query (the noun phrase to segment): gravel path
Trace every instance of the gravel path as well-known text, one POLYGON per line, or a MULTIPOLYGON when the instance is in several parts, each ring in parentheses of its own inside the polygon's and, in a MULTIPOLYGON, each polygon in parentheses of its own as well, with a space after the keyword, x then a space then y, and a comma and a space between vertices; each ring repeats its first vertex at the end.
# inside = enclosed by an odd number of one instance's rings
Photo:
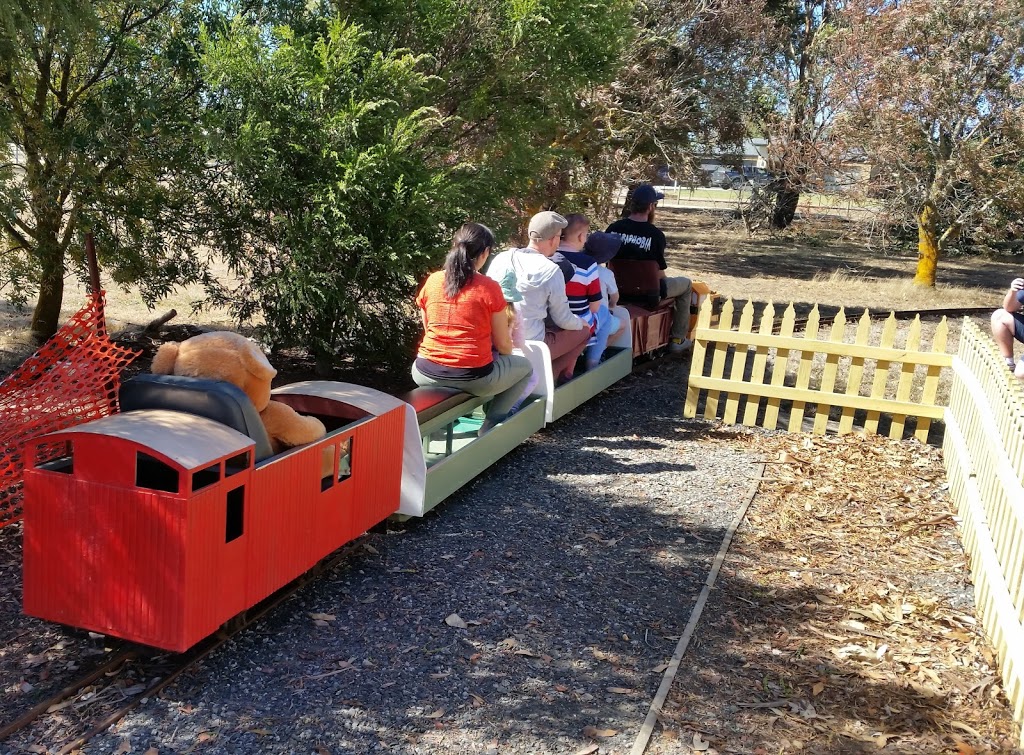
MULTIPOLYGON (((348 546, 344 565, 323 576, 259 624, 82 751, 86 753, 222 753, 459 752, 506 753, 574 752, 598 744, 601 752, 623 752, 631 745, 661 678, 660 664, 667 663, 727 526, 747 488, 754 469, 751 455, 726 442, 715 442, 708 425, 681 420, 683 365, 665 364, 623 382, 534 438, 423 520, 388 526, 348 546)), ((21 660, 5 655, 0 664, 7 692, 23 678, 21 660)), ((46 628, 78 649, 83 633, 46 628)), ((47 666, 70 663, 67 652, 51 653, 47 666)), ((52 635, 32 644, 35 653, 52 643, 52 635)))

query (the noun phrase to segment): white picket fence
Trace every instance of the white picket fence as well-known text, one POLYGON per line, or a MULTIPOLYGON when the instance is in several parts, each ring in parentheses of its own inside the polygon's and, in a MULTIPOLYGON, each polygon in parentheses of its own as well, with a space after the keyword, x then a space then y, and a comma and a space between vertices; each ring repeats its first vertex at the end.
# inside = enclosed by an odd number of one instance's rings
MULTIPOLYGON (((945 413, 944 458, 951 495, 961 520, 961 538, 970 562, 978 614, 998 656, 1003 685, 1018 724, 1024 722, 1024 526, 1024 392, 1019 381, 1012 377, 991 338, 973 323, 965 320, 958 353, 953 362, 954 376, 949 405, 945 413)), ((1024 729, 1020 744, 1024 748, 1024 729)))

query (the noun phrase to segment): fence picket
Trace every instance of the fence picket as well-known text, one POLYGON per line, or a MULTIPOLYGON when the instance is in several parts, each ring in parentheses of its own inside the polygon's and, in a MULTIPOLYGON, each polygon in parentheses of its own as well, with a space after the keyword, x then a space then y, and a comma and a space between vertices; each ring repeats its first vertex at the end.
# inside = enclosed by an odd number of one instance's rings
MULTIPOLYGON (((699 386, 689 379, 687 389, 684 416, 688 418, 696 417, 700 391, 699 386)), ((706 339, 697 336, 695 330, 695 335, 693 351, 691 358, 691 376, 695 368, 702 371, 706 357, 706 339)), ((708 328, 710 325, 713 312, 711 297, 707 297, 701 306, 698 314, 697 331, 708 328)))
MULTIPOLYGON (((712 371, 710 377, 717 379, 723 377, 728 345, 723 341, 715 341, 712 362, 712 371)), ((731 331, 734 311, 734 305, 731 299, 728 299, 723 306, 719 319, 718 330, 725 331, 731 331)), ((709 391, 705 404, 704 417, 710 419, 717 418, 720 392, 716 391, 709 391)))
MULTIPOLYGON (((824 397, 833 393, 840 359, 840 354, 827 354, 820 389, 824 397)), ((822 401, 817 404, 813 429, 814 434, 823 434, 826 430, 830 412, 831 404, 826 401, 822 401)), ((830 341, 834 343, 842 343, 845 337, 846 317, 842 306, 834 319, 830 334, 830 341)))
MULTIPOLYGON (((851 364, 846 387, 845 395, 859 395, 864 372, 865 357, 855 355, 851 360, 851 364)), ((859 319, 855 335, 855 343, 866 346, 869 342, 871 320, 869 312, 866 308, 859 319)), ((851 407, 845 407, 841 414, 838 431, 840 435, 852 433, 855 414, 855 409, 851 407)))
MULTIPOLYGON (((916 363, 908 359, 902 363, 896 395, 897 401, 908 401, 911 393, 916 363)), ((905 349, 908 353, 919 351, 921 326, 919 315, 914 318, 909 329, 905 349)), ((906 415, 896 414, 892 418, 889 434, 890 438, 899 439, 903 437, 906 419, 906 415)))
MULTIPOLYGON (((765 344, 757 345, 751 372, 750 383, 760 385, 764 383, 769 347, 765 344)), ((763 336, 772 336, 775 316, 775 308, 770 300, 763 310, 758 333, 763 336)), ((748 396, 742 423, 746 426, 752 426, 756 424, 756 418, 760 404, 760 398, 748 396)))
MULTIPOLYGON (((937 366, 928 366, 922 396, 922 403, 931 404, 935 402, 938 390, 941 369, 937 366)), ((932 341, 931 352, 945 352, 949 328, 947 318, 943 316, 936 330, 932 341)), ((915 434, 916 439, 926 443, 931 425, 931 419, 919 417, 915 434)))
MULTIPOLYGON (((790 353, 789 349, 777 348, 772 371, 771 382, 771 387, 783 387, 785 381, 790 353)), ((776 397, 769 397, 766 403, 766 408, 763 426, 768 429, 777 430, 780 406, 780 399, 776 397)), ((786 309, 781 322, 779 335, 785 337, 792 337, 795 327, 795 311, 792 301, 786 309)))
MULTIPOLYGON (((876 362, 870 397, 874 398, 884 396, 891 361, 880 359, 876 362)), ((883 327, 880 343, 881 348, 892 348, 895 342, 896 331, 897 325, 895 315, 891 313, 883 327)), ((865 430, 869 433, 876 433, 878 426, 880 415, 879 411, 869 411, 865 421, 865 430)))
MULTIPOLYGON (((734 349, 732 365, 730 372, 730 380, 735 383, 743 383, 749 351, 747 346, 741 346, 734 349)), ((736 392, 729 392, 727 399, 723 420, 724 424, 735 424, 739 406, 740 394, 736 392)), ((752 303, 748 300, 742 311, 738 328, 739 333, 752 333, 754 308, 752 303)))
MULTIPOLYGON (((820 316, 816 303, 808 316, 804 337, 809 345, 801 351, 796 383, 796 388, 803 391, 809 387, 813 363, 814 351, 810 343, 817 340, 820 316)), ((799 432, 802 428, 804 413, 807 402, 793 400, 788 427, 788 432, 799 432)))

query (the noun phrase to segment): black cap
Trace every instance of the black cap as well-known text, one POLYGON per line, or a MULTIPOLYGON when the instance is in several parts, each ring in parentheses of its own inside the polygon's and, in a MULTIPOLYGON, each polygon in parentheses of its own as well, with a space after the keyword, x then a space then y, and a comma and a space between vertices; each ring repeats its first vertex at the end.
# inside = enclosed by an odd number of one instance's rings
POLYGON ((636 187, 633 192, 631 202, 632 206, 642 206, 649 205, 664 198, 664 194, 655 190, 653 186, 649 184, 643 184, 636 187))

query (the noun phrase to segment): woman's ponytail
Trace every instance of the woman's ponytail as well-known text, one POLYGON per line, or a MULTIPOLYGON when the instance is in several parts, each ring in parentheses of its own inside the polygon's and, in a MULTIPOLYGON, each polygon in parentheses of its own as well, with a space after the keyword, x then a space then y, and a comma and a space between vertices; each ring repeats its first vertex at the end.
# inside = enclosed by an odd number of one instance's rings
POLYGON ((466 223, 456 233, 444 264, 444 292, 447 299, 454 300, 474 275, 476 261, 489 249, 494 245, 494 234, 485 226, 475 223, 466 223))

